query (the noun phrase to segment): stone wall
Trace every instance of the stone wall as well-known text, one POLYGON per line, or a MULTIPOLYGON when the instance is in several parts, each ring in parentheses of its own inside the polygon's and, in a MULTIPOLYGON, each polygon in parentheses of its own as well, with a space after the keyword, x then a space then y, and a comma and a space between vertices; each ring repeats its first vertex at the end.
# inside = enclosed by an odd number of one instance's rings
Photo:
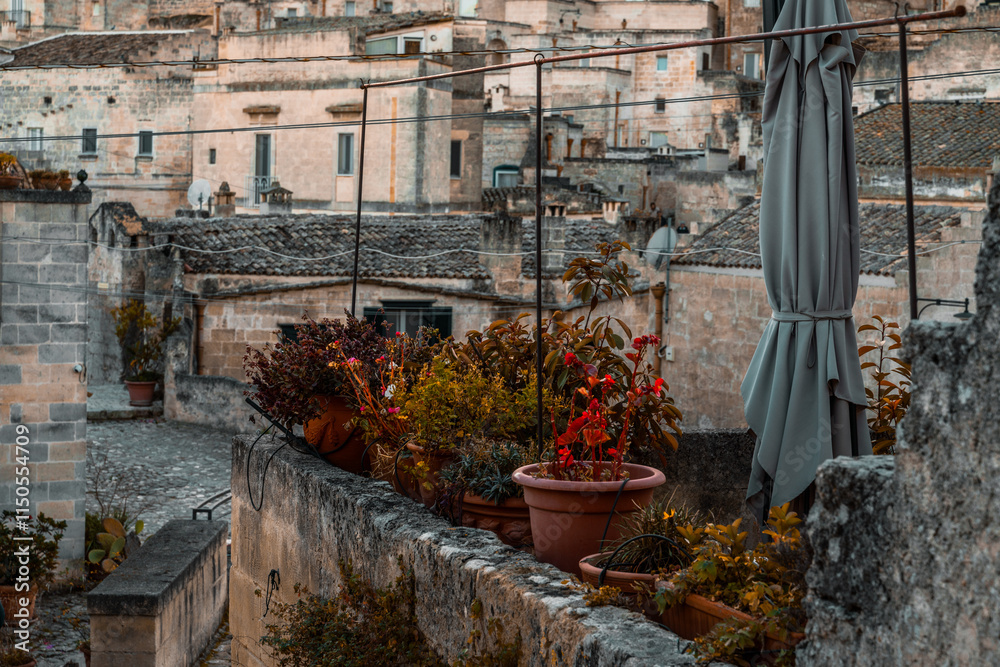
MULTIPOLYGON (((745 426, 740 386, 770 314, 762 273, 758 270, 675 265, 670 271, 669 322, 664 325, 664 343, 673 349, 673 361, 663 362, 663 375, 685 418, 686 428, 732 428, 745 426)), ((941 249, 921 256, 918 260, 918 293, 923 296, 947 299, 962 299, 972 296, 973 275, 979 231, 975 215, 970 215, 961 226, 942 230, 941 249), (974 242, 947 246, 961 240, 974 242)), ((857 326, 866 323, 876 314, 897 322, 904 328, 909 322, 907 272, 902 269, 893 276, 862 275, 854 311, 857 326)), ((921 315, 922 319, 954 321, 955 308, 930 306, 921 315)))
POLYGON ((455 528, 380 482, 360 478, 286 448, 272 457, 262 489, 260 482, 263 469, 279 444, 259 443, 248 461, 254 500, 263 503, 259 513, 251 506, 246 479, 250 442, 238 436, 233 446, 232 565, 230 576, 230 624, 234 665, 275 665, 258 641, 265 632, 264 599, 253 592, 266 589, 269 571, 277 569, 282 580, 270 603, 295 601, 294 584, 304 584, 312 593, 334 597, 340 582, 338 559, 351 560, 356 573, 380 587, 390 585, 399 575, 398 558, 414 572, 417 624, 435 651, 450 663, 466 645, 471 632, 493 617, 502 619, 505 642, 520 631, 522 651, 520 665, 693 665, 694 659, 682 653, 686 643, 637 615, 615 607, 585 608, 581 595, 561 583, 566 574, 502 544, 493 534, 473 529, 455 528), (476 598, 482 603, 484 618, 477 622, 469 617, 476 598))
POLYGON ((86 289, 87 281, 87 207, 91 198, 89 192, 57 192, 26 190, 0 191, 0 231, 2 238, 0 313, 0 509, 14 509, 16 496, 15 469, 25 452, 16 445, 27 440, 29 511, 32 516, 40 512, 69 524, 59 550, 63 562, 84 556, 84 505, 85 489, 86 385, 74 367, 85 362, 87 323, 86 289))
POLYGON ((1000 361, 1000 182, 994 186, 976 273, 977 316, 962 325, 920 321, 907 329, 904 351, 913 363, 912 405, 902 425, 900 451, 893 462, 878 458, 829 462, 822 467, 817 481, 817 502, 808 521, 817 556, 808 574, 809 644, 798 654, 802 665, 997 664, 1000 660, 1000 615, 996 614, 1000 566, 1000 419, 996 398, 996 369, 1000 361))

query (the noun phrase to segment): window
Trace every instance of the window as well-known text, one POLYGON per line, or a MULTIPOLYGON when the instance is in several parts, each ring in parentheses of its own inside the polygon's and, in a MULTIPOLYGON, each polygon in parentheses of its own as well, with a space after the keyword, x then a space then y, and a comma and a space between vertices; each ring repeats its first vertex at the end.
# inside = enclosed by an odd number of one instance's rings
POLYGON ((353 145, 354 135, 349 133, 338 134, 338 154, 337 175, 353 175, 353 145))
POLYGON ((101 15, 101 6, 99 2, 92 2, 92 15, 96 17, 101 15))
POLYGON ((393 9, 393 3, 387 0, 383 0, 381 4, 381 11, 384 13, 392 13, 393 9))
POLYGON ((43 128, 28 128, 28 135, 29 139, 28 146, 29 151, 43 151, 43 128))
POLYGON ((431 301, 382 301, 382 308, 364 307, 364 317, 376 324, 383 335, 393 335, 397 332, 404 333, 412 337, 416 336, 421 328, 428 327, 437 330, 440 337, 445 338, 452 334, 452 307, 434 307, 431 301))
POLYGON ((82 141, 81 152, 84 154, 95 154, 97 151, 97 128, 86 128, 82 130, 82 141))
POLYGON ((215 148, 210 148, 209 151, 209 164, 216 164, 216 156, 217 156, 215 148))
POLYGON ((510 187, 517 187, 519 179, 519 167, 508 165, 504 165, 494 168, 493 173, 493 187, 499 188, 510 187))
POLYGON ((761 7, 761 0, 743 0, 743 6, 747 8, 757 8, 761 7))
POLYGON ((702 53, 702 65, 701 69, 704 71, 710 70, 710 55, 707 53, 702 53))
POLYGON ((590 58, 586 58, 578 61, 580 67, 590 67, 590 58))
POLYGON ((658 148, 667 145, 668 143, 667 133, 652 131, 649 136, 649 146, 652 148, 658 148))
POLYGON ((349 0, 345 4, 345 16, 350 17, 355 16, 356 9, 355 8, 355 1, 349 0))
POLYGON ((288 8, 286 12, 286 17, 292 18, 297 17, 297 8, 288 8))
POLYGON ((451 145, 450 170, 451 179, 460 179, 462 176, 462 141, 458 140, 452 140, 451 145))
POLYGON ((663 72, 668 70, 668 56, 662 55, 656 57, 656 70, 663 72))
POLYGON ((477 0, 459 0, 459 15, 463 17, 474 17, 477 13, 477 0))
POLYGON ((375 55, 396 54, 398 46, 396 37, 387 37, 383 38, 371 39, 366 41, 365 52, 366 55, 375 55))
POLYGON ((751 78, 760 79, 760 54, 756 53, 744 53, 743 73, 746 76, 751 78))
POLYGON ((153 131, 139 131, 139 141, 138 154, 141 156, 152 156, 153 152, 153 131))
POLYGON ((404 38, 404 45, 403 54, 419 54, 422 50, 422 38, 404 38))
MULTIPOLYGON (((271 174, 271 148, 270 135, 264 134, 257 134, 255 138, 254 173, 257 178, 263 182, 263 179, 269 178, 271 174)), ((270 184, 266 183, 264 189, 270 184)))
POLYGON ((666 103, 664 98, 656 98, 654 106, 654 111, 657 113, 664 113, 666 108, 666 103))

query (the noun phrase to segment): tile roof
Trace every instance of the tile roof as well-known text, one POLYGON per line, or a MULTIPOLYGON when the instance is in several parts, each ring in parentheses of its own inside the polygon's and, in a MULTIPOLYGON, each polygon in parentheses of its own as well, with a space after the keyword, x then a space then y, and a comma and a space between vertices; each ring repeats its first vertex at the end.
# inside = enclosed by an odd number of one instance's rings
MULTIPOLYGON (((528 185, 496 188, 482 188, 482 200, 484 209, 490 211, 506 211, 511 214, 522 215, 534 215, 535 195, 535 187, 528 185)), ((543 189, 543 205, 562 204, 567 206, 567 214, 582 214, 591 213, 600 216, 603 212, 602 201, 607 198, 603 192, 594 190, 582 192, 575 188, 563 188, 547 184, 543 189)))
POLYGON ((362 34, 370 34, 445 21, 454 19, 453 15, 442 13, 416 11, 412 12, 389 14, 374 14, 363 16, 308 17, 278 18, 275 29, 260 32, 313 32, 341 30, 359 28, 362 34))
MULTIPOLYGON (((1000 154, 1000 102, 911 102, 911 140, 914 165, 923 167, 990 168, 994 157, 1000 154)), ((858 165, 903 166, 902 120, 900 104, 889 104, 855 117, 855 137, 858 165)))
MULTIPOLYGON (((759 200, 736 211, 708 229, 682 251, 686 254, 674 259, 673 264, 757 269, 761 267, 759 252, 759 200)), ((861 273, 893 276, 898 271, 906 268, 906 220, 905 205, 862 203, 860 207, 861 237, 861 273)), ((941 228, 959 225, 961 215, 966 209, 937 206, 916 206, 915 211, 915 230, 918 245, 941 241, 941 228)))
MULTIPOLYGON (((293 276, 350 276, 352 272, 355 218, 351 215, 286 215, 282 216, 242 216, 207 219, 177 218, 149 223, 156 243, 164 243, 168 234, 174 243, 194 250, 182 250, 183 260, 191 273, 293 276), (317 261, 298 259, 304 257, 330 257, 317 261), (239 251, 221 253, 199 252, 235 249, 239 251), (247 246, 266 247, 270 252, 247 246)), ((491 275, 480 261, 480 255, 469 251, 444 252, 457 249, 481 250, 481 225, 488 220, 500 221, 500 216, 469 215, 403 216, 362 216, 359 276, 376 278, 434 278, 489 279, 491 275), (408 256, 431 257, 408 260, 408 256)), ((610 241, 617 237, 616 228, 602 222, 567 221, 565 239, 567 260, 582 251, 593 251, 596 241, 610 241)), ((534 222, 522 222, 521 238, 522 260, 522 274, 534 276, 534 222)), ((562 274, 555 269, 545 274, 562 274)))
POLYGON ((186 34, 191 31, 158 31, 130 32, 107 32, 67 33, 48 38, 12 50, 15 57, 13 66, 65 64, 82 65, 106 62, 122 62, 134 57, 138 54, 150 55, 162 42, 178 35, 186 34))

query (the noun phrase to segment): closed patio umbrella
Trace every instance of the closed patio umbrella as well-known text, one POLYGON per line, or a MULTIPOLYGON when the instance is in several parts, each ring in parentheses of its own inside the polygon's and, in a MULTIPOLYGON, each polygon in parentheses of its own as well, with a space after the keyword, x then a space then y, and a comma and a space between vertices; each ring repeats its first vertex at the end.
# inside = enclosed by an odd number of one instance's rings
MULTIPOLYGON (((860 261, 858 203, 852 115, 852 80, 862 51, 851 49, 856 30, 789 37, 774 41, 767 73, 763 111, 764 168, 760 212, 760 249, 767 294, 773 314, 765 328, 741 388, 747 422, 757 436, 747 500, 765 516, 768 508, 794 499, 808 489, 821 462, 839 455, 871 454, 871 445, 864 413, 865 396, 852 311, 858 286, 860 261)), ((785 0, 773 30, 804 28, 852 21, 845 0, 785 0)))

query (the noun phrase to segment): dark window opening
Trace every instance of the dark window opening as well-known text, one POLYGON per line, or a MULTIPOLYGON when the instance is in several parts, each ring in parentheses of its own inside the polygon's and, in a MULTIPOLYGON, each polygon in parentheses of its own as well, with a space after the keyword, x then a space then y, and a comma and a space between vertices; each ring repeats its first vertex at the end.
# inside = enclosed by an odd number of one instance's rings
POLYGON ((82 132, 82 144, 81 149, 83 154, 93 154, 97 152, 97 128, 85 128, 82 132))
POLYGON ((279 336, 280 342, 293 343, 298 342, 298 336, 296 328, 299 325, 293 324, 277 324, 280 331, 279 336))
POLYGON ((216 164, 216 149, 210 147, 209 152, 209 164, 216 164))
POLYGON ((666 108, 666 104, 665 99, 661 98, 657 98, 655 101, 654 111, 657 113, 664 113, 666 108))
POLYGON ((462 174, 462 167, 461 163, 462 153, 462 142, 459 140, 452 140, 451 145, 450 172, 451 178, 461 178, 462 174))
POLYGON ((47 105, 51 105, 52 103, 52 97, 50 96, 45 96, 43 99, 44 104, 47 105))
POLYGON ((139 147, 138 154, 144 156, 151 156, 153 152, 153 135, 152 131, 139 131, 139 147))
POLYGON ((382 307, 365 307, 363 314, 366 319, 375 323, 381 334, 387 337, 399 332, 415 338, 423 328, 435 329, 439 338, 446 338, 452 335, 452 307, 434 307, 431 301, 383 301, 382 307))
POLYGON ((116 102, 116 98, 112 96, 108 96, 107 99, 107 103, 110 104, 115 104, 116 102))

